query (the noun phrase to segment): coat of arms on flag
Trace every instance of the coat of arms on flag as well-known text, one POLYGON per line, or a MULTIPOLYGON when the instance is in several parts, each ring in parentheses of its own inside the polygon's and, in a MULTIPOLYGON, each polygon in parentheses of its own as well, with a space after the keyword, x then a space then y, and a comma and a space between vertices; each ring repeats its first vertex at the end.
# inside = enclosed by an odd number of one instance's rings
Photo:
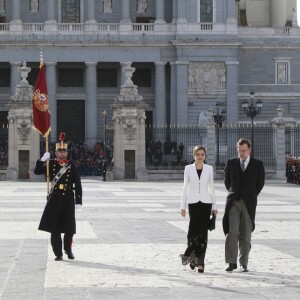
POLYGON ((38 130, 45 138, 49 133, 51 129, 50 126, 50 120, 49 105, 47 88, 45 72, 43 60, 41 58, 40 68, 36 83, 35 88, 32 99, 33 115, 33 124, 34 128, 38 130))

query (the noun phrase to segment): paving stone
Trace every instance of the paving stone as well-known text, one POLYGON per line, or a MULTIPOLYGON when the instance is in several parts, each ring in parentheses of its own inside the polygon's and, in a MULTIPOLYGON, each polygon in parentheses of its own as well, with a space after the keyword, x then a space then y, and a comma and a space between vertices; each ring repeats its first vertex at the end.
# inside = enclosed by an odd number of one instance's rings
POLYGON ((221 222, 224 211, 226 192, 222 181, 216 181, 215 186, 219 212, 216 231, 209 232, 209 240, 206 259, 205 274, 200 274, 182 265, 179 256, 185 249, 188 219, 183 219, 179 214, 180 197, 183 183, 179 181, 161 182, 128 182, 122 181, 100 182, 98 178, 83 178, 83 207, 81 212, 76 213, 77 223, 77 233, 74 238, 73 250, 76 260, 69 260, 65 255, 63 261, 55 262, 48 233, 38 231, 37 227, 45 204, 46 183, 18 182, 0 182, 1 195, 0 202, 0 299, 10 300, 19 299, 76 299, 188 299, 300 299, 300 237, 298 233, 300 226, 300 209, 299 186, 290 184, 277 180, 268 180, 258 200, 256 223, 249 263, 250 272, 244 274, 238 270, 229 274, 225 272, 224 253, 224 237, 221 222))

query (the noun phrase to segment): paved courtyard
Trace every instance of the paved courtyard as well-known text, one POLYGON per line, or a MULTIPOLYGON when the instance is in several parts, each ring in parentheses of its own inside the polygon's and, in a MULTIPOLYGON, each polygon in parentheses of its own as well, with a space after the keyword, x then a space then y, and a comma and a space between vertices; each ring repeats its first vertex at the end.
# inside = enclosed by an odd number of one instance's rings
POLYGON ((259 199, 253 243, 249 263, 250 273, 235 271, 230 274, 225 272, 224 253, 224 237, 221 225, 221 220, 223 215, 226 192, 222 181, 217 181, 215 185, 219 212, 216 230, 209 233, 209 242, 207 252, 205 274, 200 274, 182 265, 179 256, 185 249, 188 219, 183 219, 179 214, 179 203, 183 183, 179 181, 165 182, 139 182, 127 181, 101 182, 99 177, 83 178, 83 208, 77 215, 77 234, 74 240, 73 250, 76 260, 68 260, 66 256, 62 262, 56 262, 49 242, 49 234, 37 230, 38 225, 46 200, 46 183, 0 181, 0 299, 139 299, 300 299, 300 187, 280 181, 268 181, 259 199))

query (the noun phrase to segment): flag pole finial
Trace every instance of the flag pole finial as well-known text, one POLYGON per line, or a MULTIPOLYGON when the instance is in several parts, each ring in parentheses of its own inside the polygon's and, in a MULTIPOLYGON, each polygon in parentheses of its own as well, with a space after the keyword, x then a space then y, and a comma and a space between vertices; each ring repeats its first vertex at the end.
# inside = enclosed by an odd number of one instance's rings
POLYGON ((44 64, 43 53, 42 49, 40 49, 40 67, 44 64))

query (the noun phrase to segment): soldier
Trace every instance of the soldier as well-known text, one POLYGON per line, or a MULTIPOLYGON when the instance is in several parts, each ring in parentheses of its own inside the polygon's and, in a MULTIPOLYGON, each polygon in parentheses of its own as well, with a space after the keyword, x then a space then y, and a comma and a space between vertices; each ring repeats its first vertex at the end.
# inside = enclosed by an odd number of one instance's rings
POLYGON ((38 175, 42 174, 46 174, 46 161, 49 160, 49 177, 51 181, 51 189, 48 198, 39 226, 38 230, 46 231, 51 233, 51 244, 56 257, 55 260, 60 262, 63 258, 61 233, 64 233, 64 240, 63 242, 64 250, 70 260, 75 258, 72 252, 72 242, 73 236, 76 232, 75 209, 80 209, 82 204, 82 190, 81 181, 76 166, 67 160, 68 153, 67 150, 68 144, 64 143, 65 133, 60 133, 60 142, 56 143, 55 160, 50 160, 50 153, 46 151, 42 158, 36 162, 34 173, 38 175), (75 200, 74 198, 74 194, 73 190, 75 190, 75 200))

